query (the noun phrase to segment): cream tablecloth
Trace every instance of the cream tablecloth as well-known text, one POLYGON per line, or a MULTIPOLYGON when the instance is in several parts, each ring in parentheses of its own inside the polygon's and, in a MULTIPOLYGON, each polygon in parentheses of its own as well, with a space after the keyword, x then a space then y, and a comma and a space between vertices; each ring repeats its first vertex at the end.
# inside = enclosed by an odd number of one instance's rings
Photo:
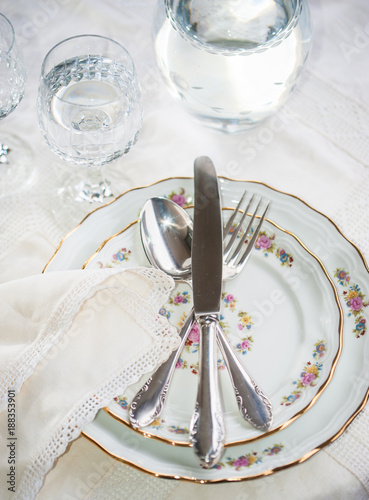
MULTIPOLYGON (((11 19, 25 54, 28 72, 26 95, 16 111, 1 123, 0 131, 15 132, 30 144, 34 152, 34 160, 30 163, 31 179, 25 188, 0 199, 0 282, 41 272, 63 235, 79 222, 79 214, 65 209, 56 218, 54 191, 65 175, 65 166, 49 151, 38 130, 36 112, 36 96, 41 63, 46 52, 56 43, 69 36, 84 33, 107 35, 122 43, 133 56, 143 90, 145 110, 143 129, 138 142, 129 154, 109 166, 109 176, 117 187, 116 193, 170 176, 192 175, 194 157, 205 154, 214 160, 219 174, 238 179, 254 179, 298 196, 333 219, 346 236, 360 247, 368 261, 369 257, 369 124, 369 5, 366 1, 309 0, 314 24, 314 45, 303 78, 288 104, 274 120, 244 134, 232 137, 222 136, 195 123, 167 93, 154 62, 151 28, 154 0, 2 0, 0 10, 11 19)), ((233 484, 199 485, 155 478, 121 464, 106 455, 83 437, 76 440, 48 475, 38 499, 107 499, 154 500, 192 498, 214 499, 231 497, 237 500, 265 498, 312 499, 369 499, 369 410, 367 406, 340 438, 303 464, 263 479, 233 484)))

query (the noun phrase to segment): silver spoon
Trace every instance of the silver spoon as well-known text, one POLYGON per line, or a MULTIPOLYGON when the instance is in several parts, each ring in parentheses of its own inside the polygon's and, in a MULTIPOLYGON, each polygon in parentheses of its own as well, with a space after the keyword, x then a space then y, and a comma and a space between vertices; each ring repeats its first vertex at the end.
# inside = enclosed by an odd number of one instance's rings
MULTIPOLYGON (((148 200, 144 206, 141 215, 141 237, 145 252, 151 264, 155 267, 163 271, 177 281, 187 282, 191 286, 191 259, 192 221, 187 212, 178 205, 167 198, 156 197, 148 200)), ((193 312, 188 316, 180 332, 180 343, 178 347, 147 381, 133 399, 130 409, 130 422, 134 428, 147 426, 159 416, 163 408, 176 363, 182 350, 195 319, 193 312)), ((259 429, 265 431, 269 429, 272 419, 272 407, 269 401, 248 374, 238 359, 223 331, 219 327, 217 338, 230 375, 240 412, 243 418, 259 429)))

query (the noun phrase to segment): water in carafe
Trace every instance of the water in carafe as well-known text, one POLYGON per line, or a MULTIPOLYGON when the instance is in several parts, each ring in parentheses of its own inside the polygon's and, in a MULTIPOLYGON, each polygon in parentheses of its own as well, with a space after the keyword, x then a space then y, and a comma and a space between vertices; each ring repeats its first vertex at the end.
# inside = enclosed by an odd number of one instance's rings
POLYGON ((156 30, 155 47, 158 65, 172 93, 182 101, 188 110, 208 125, 230 133, 238 132, 255 125, 275 112, 284 102, 294 86, 308 55, 311 38, 311 28, 308 7, 303 0, 165 0, 159 7, 156 30))

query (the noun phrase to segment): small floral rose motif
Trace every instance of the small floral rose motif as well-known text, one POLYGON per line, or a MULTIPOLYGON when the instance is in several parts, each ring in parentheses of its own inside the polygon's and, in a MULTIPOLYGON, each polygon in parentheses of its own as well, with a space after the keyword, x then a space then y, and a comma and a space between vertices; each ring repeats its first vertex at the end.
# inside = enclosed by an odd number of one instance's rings
POLYGON ((194 323, 188 336, 188 338, 191 342, 198 343, 199 341, 199 333, 200 335, 199 327, 197 323, 194 323))
POLYGON ((112 255, 112 259, 116 261, 123 262, 121 261, 127 260, 128 262, 131 251, 126 249, 127 248, 121 248, 121 249, 116 252, 116 253, 112 255))
POLYGON ((176 364, 175 368, 178 369, 183 369, 187 368, 187 361, 180 357, 177 361, 176 364))
POLYGON ((177 294, 169 299, 169 304, 174 304, 175 306, 187 304, 191 299, 191 298, 188 292, 186 291, 182 291, 184 292, 177 292, 177 294))
POLYGON ((122 409, 127 410, 128 410, 129 407, 128 402, 126 396, 119 396, 113 399, 120 405, 122 409))
POLYGON ((264 250, 269 249, 272 245, 272 243, 269 237, 268 238, 265 234, 260 236, 259 237, 256 242, 256 247, 264 250))
POLYGON ((357 338, 358 338, 366 333, 366 319, 362 316, 358 318, 357 318, 355 322, 355 329, 353 330, 353 334, 354 332, 357 338))
MULTIPOLYGON (((228 235, 232 235, 233 234, 235 230, 238 225, 239 224, 233 224, 230 228, 228 232, 228 235)), ((240 231, 236 238, 239 238, 241 235, 241 231, 240 231)))
POLYGON ((235 459, 229 457, 226 461, 227 465, 229 465, 237 470, 239 470, 245 467, 249 467, 256 463, 258 463, 262 461, 262 457, 258 456, 257 453, 253 452, 255 453, 250 453, 246 455, 243 455, 235 459))
POLYGON ((164 307, 159 310, 159 314, 167 318, 168 320, 171 316, 171 311, 170 311, 164 307))
POLYGON ((110 261, 106 262, 98 261, 97 264, 100 268, 114 268, 119 265, 123 263, 128 262, 131 254, 131 250, 127 250, 126 248, 121 248, 115 253, 111 255, 110 261))
MULTIPOLYGON (((223 462, 219 462, 212 467, 210 468, 213 470, 220 470, 225 467, 224 463, 223 462)), ((206 467, 202 465, 200 465, 202 468, 206 469, 206 467)))
MULTIPOLYGON (((281 405, 288 406, 296 402, 300 398, 302 391, 308 387, 313 387, 315 386, 320 375, 320 371, 321 371, 323 367, 323 363, 319 363, 317 360, 315 363, 308 361, 304 367, 300 375, 300 378, 291 383, 297 388, 288 396, 283 396, 281 401, 281 405)), ((326 344, 324 340, 318 340, 314 345, 314 350, 312 354, 313 358, 317 358, 321 359, 325 354, 327 350, 326 344)))
POLYGON ((239 319, 240 318, 238 326, 238 329, 241 330, 245 328, 250 330, 253 324, 251 316, 248 313, 244 311, 240 311, 238 314, 239 319))
POLYGON ((230 309, 231 311, 235 310, 237 301, 233 295, 225 292, 223 292, 222 295, 222 299, 226 308, 230 309))
POLYGON ((224 360, 222 358, 218 358, 217 361, 217 369, 220 370, 225 370, 226 367, 225 364, 224 360))
POLYGON ((253 340, 251 336, 244 338, 236 345, 237 352, 243 355, 244 355, 249 351, 251 351, 253 340))
POLYGON ((172 201, 176 203, 182 207, 186 204, 186 200, 184 196, 180 194, 176 194, 172 196, 172 201))
POLYGON ((313 356, 314 358, 318 357, 319 358, 323 357, 327 349, 326 345, 323 340, 322 341, 318 341, 314 346, 315 346, 315 351, 314 349, 313 356))
POLYGON ((160 419, 156 419, 148 425, 154 429, 158 430, 162 430, 164 428, 163 421, 158 420, 160 419))
POLYGON ((172 191, 172 193, 167 197, 177 204, 182 207, 185 207, 191 204, 192 200, 192 196, 185 196, 185 190, 182 188, 180 188, 178 193, 172 191))
POLYGON ((352 309, 355 311, 360 311, 363 305, 363 302, 361 297, 359 296, 355 296, 357 297, 353 297, 347 304, 352 309))
POLYGON ((284 446, 283 444, 276 444, 272 447, 268 448, 263 451, 264 454, 270 456, 271 456, 275 455, 279 453, 283 450, 284 446))
POLYGON ((261 231, 257 240, 255 244, 255 249, 263 251, 266 258, 270 254, 274 254, 278 259, 281 263, 281 265, 291 267, 294 260, 292 256, 283 248, 275 249, 276 245, 275 241, 276 237, 275 233, 270 235, 265 231, 261 231))
POLYGON ((189 432, 188 428, 171 425, 167 427, 168 431, 173 433, 176 434, 182 435, 187 434, 189 434, 189 432))
POLYGON ((365 296, 358 285, 356 284, 349 286, 351 280, 349 273, 342 268, 336 268, 334 275, 338 279, 339 284, 346 288, 349 287, 343 291, 343 297, 349 310, 348 317, 353 316, 355 317, 355 327, 352 331, 358 339, 366 333, 365 323, 366 324, 365 318, 362 315, 364 308, 369 306, 369 301, 365 301, 365 296))
POLYGON ((306 373, 301 375, 301 382, 303 386, 311 385, 314 380, 315 380, 316 376, 316 374, 309 372, 306 373))
POLYGON ((343 286, 348 284, 349 283, 351 278, 350 277, 348 273, 343 269, 339 268, 337 268, 334 274, 334 275, 338 280, 340 284, 341 285, 343 286))
POLYGON ((350 309, 348 316, 354 315, 355 317, 362 313, 363 308, 368 306, 369 302, 364 302, 365 296, 361 291, 360 287, 356 284, 357 285, 350 286, 349 291, 344 290, 343 295, 347 307, 350 309))
POLYGON ((316 380, 319 376, 319 370, 320 372, 324 364, 319 364, 317 361, 314 365, 309 361, 305 366, 298 380, 293 382, 299 389, 304 388, 310 386, 312 387, 316 385, 316 380))
POLYGON ((294 403, 297 399, 299 399, 301 395, 301 391, 294 391, 288 396, 284 396, 282 399, 281 405, 289 406, 294 403))
POLYGON ((275 241, 276 236, 274 233, 270 235, 265 231, 261 231, 256 241, 255 245, 255 249, 263 251, 265 256, 267 257, 270 252, 271 255, 274 251, 275 247, 275 241))
POLYGON ((233 466, 237 469, 241 468, 242 467, 248 467, 251 463, 249 458, 247 457, 240 457, 233 462, 233 466))
POLYGON ((276 252, 276 254, 280 261, 282 265, 287 265, 290 267, 292 266, 293 258, 282 248, 278 248, 276 252))

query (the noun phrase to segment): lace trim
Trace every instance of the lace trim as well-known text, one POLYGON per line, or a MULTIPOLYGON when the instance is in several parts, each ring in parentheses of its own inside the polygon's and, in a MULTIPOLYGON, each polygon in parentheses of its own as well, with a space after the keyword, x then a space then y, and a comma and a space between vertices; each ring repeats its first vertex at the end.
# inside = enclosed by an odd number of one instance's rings
MULTIPOLYGON (((144 306, 137 293, 130 290, 119 291, 118 289, 109 289, 110 292, 116 295, 122 294, 126 311, 144 328, 152 332, 155 340, 154 345, 148 349, 145 353, 141 354, 126 367, 101 386, 98 390, 88 396, 82 405, 73 409, 55 430, 51 437, 26 470, 18 486, 15 498, 22 499, 29 499, 34 497, 41 488, 45 474, 52 468, 54 462, 66 449, 69 443, 79 436, 84 426, 95 418, 97 411, 110 403, 115 396, 124 392, 127 386, 137 382, 143 374, 153 370, 161 362, 168 358, 173 349, 178 345, 178 338, 176 329, 168 324, 167 320, 153 311, 151 315, 147 314, 147 310, 144 306)), ((158 281, 161 282, 160 275, 158 281)))
POLYGON ((173 280, 167 276, 164 272, 152 268, 140 267, 138 268, 129 269, 125 272, 133 272, 141 275, 145 277, 155 284, 152 288, 149 294, 146 299, 149 302, 155 307, 160 307, 167 299, 170 293, 173 289, 175 285, 173 280))

